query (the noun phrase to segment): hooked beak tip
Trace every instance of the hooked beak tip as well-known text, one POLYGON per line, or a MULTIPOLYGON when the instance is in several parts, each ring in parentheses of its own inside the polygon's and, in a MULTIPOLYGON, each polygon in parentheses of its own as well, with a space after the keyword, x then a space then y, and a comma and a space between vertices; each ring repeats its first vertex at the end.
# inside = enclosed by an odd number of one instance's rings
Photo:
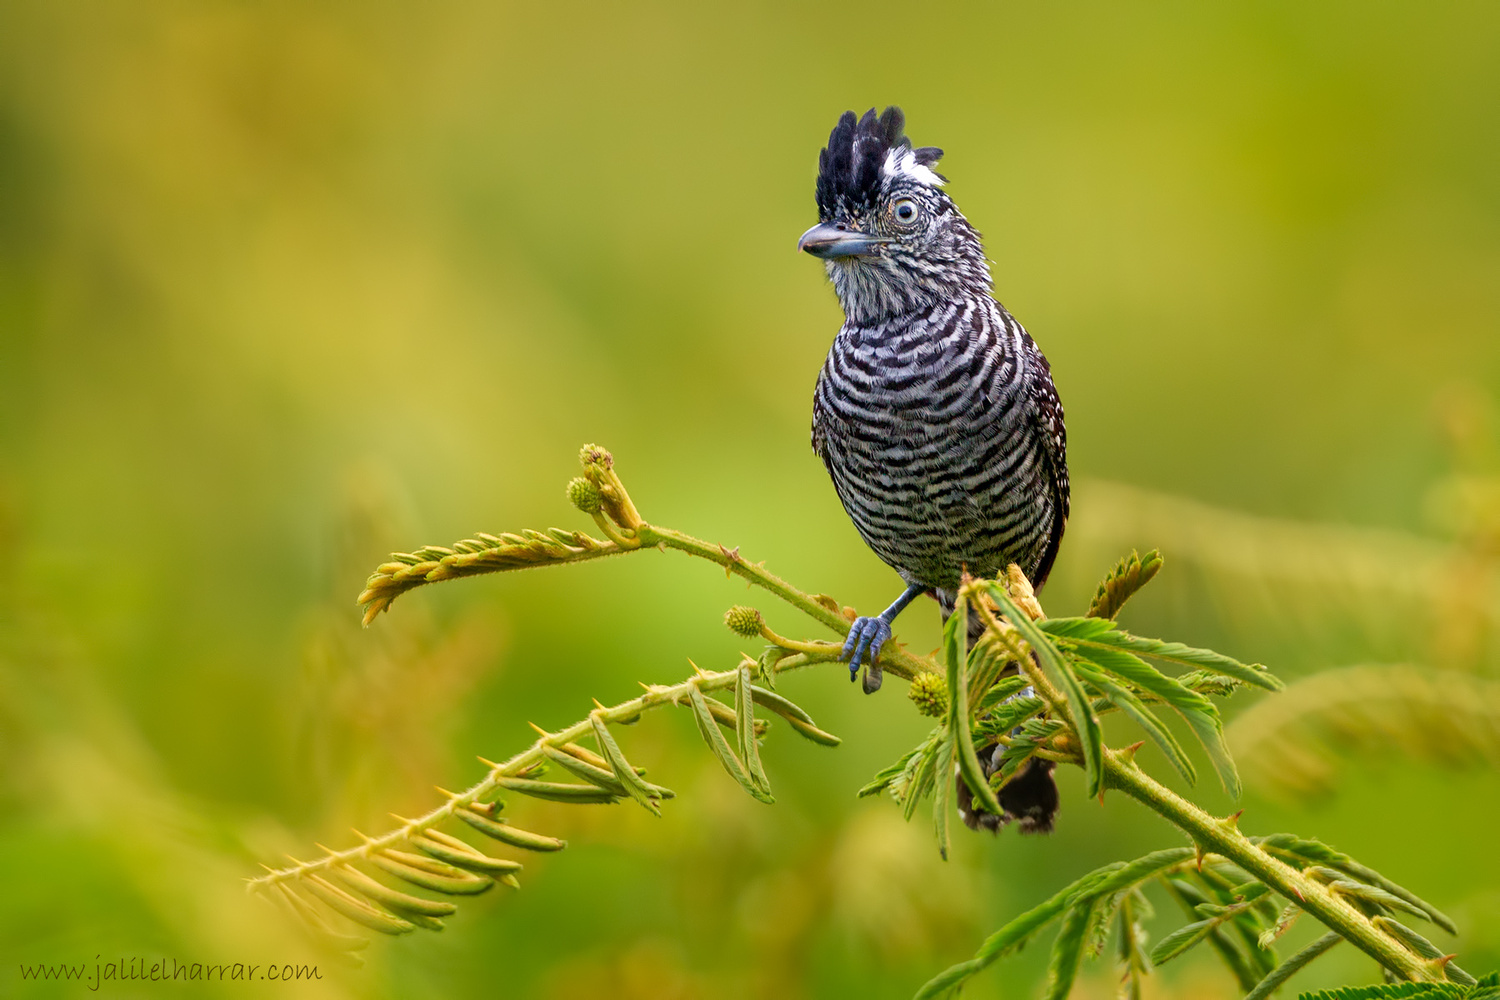
POLYGON ((872 254, 876 247, 886 244, 890 240, 826 223, 821 223, 807 230, 798 240, 797 250, 824 259, 872 254))

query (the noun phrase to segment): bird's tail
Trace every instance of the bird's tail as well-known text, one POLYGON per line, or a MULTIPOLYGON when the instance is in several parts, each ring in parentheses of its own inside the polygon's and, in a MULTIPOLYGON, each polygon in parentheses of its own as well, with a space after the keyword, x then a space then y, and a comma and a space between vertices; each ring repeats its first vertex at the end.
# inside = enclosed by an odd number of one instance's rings
MULTIPOLYGON (((994 831, 1015 820, 1021 833, 1044 833, 1052 831, 1060 801, 1053 774, 1055 763, 1034 757, 996 793, 1003 812, 999 816, 983 808, 961 775, 955 776, 959 813, 969 829, 994 831)), ((978 759, 985 777, 989 778, 999 767, 1004 747, 996 742, 979 748, 978 759)), ((935 593, 945 623, 955 608, 956 592, 938 589, 935 593)), ((968 618, 968 647, 972 648, 985 631, 984 621, 974 614, 968 618)), ((1002 672, 1001 677, 1017 673, 1020 668, 1012 662, 1002 672)), ((1012 697, 1032 695, 1028 687, 1012 697)))

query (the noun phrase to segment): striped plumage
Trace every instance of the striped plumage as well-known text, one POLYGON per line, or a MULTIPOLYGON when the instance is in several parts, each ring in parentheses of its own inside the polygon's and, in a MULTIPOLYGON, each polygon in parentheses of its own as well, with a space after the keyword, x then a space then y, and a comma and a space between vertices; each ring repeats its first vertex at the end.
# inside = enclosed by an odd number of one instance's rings
POLYGON ((866 543, 908 582, 929 589, 952 590, 965 572, 992 577, 1015 561, 1037 585, 1044 581, 1054 560, 1069 508, 1062 413, 1044 356, 1022 327, 988 294, 942 300, 928 307, 869 325, 846 322, 834 342, 819 377, 814 397, 813 445, 827 467, 841 501, 866 543))
MULTIPOLYGON (((880 687, 878 653, 897 614, 919 593, 932 593, 948 615, 963 573, 994 577, 1014 561, 1039 588, 1053 565, 1069 513, 1069 491, 1063 411, 1045 357, 1026 331, 991 295, 991 278, 979 236, 942 189, 944 179, 933 170, 942 150, 910 147, 900 109, 888 108, 882 116, 844 114, 820 156, 817 191, 820 223, 803 236, 799 247, 823 259, 846 316, 817 381, 811 437, 845 508, 865 542, 906 581, 907 591, 880 616, 856 620, 845 648, 853 674, 867 657, 866 692, 880 687)), ((1049 766, 1038 761, 1002 791, 1006 817, 979 817, 966 808, 965 821, 993 828, 1009 818, 1020 818, 1023 829, 1049 829, 1057 801, 1049 766)))

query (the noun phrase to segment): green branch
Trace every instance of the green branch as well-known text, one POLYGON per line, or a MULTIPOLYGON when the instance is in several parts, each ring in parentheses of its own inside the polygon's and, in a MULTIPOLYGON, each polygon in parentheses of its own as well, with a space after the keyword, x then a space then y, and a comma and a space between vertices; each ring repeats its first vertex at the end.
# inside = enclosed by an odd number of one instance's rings
POLYGON ((1118 751, 1105 749, 1104 772, 1106 786, 1120 790, 1182 829, 1201 850, 1225 857, 1286 898, 1295 899, 1302 908, 1402 979, 1421 981, 1442 981, 1446 978, 1440 964, 1423 960, 1380 931, 1365 914, 1318 882, 1266 852, 1238 830, 1236 817, 1218 819, 1148 777, 1132 762, 1126 762, 1118 751))
MULTIPOLYGON (((759 760, 758 740, 766 724, 755 718, 755 705, 768 709, 810 741, 837 746, 839 739, 819 729, 807 713, 781 695, 752 685, 753 661, 746 659, 733 671, 701 672, 673 686, 650 685, 640 696, 609 707, 598 706, 582 720, 558 732, 543 732, 527 749, 500 763, 489 762, 487 776, 461 793, 449 793, 441 805, 377 837, 360 836, 363 844, 343 850, 326 849, 323 857, 274 870, 249 881, 248 888, 282 903, 320 936, 347 951, 363 940, 340 934, 327 924, 308 896, 359 925, 386 934, 405 933, 419 927, 438 930, 454 905, 398 892, 355 867, 360 862, 421 888, 455 896, 487 891, 498 880, 514 886, 521 863, 490 856, 438 828, 455 819, 501 844, 530 851, 554 851, 566 848, 566 841, 514 827, 499 816, 504 807, 501 792, 566 803, 605 804, 630 798, 660 816, 659 802, 676 794, 642 779, 644 772, 629 763, 608 727, 636 722, 647 711, 673 705, 691 708, 705 740, 724 766, 755 798, 771 803, 770 786, 759 760), (564 782, 537 780, 548 765, 556 765, 582 781, 564 782), (733 688, 736 702, 731 706, 705 694, 733 688), (731 748, 719 728, 733 729, 739 752, 731 748), (576 743, 589 736, 597 743, 598 754, 576 743)), ((829 661, 827 657, 795 653, 776 662, 774 670, 782 673, 829 661)))
MULTIPOLYGON (((395 553, 372 574, 357 601, 365 607, 364 620, 367 626, 399 596, 423 584, 511 570, 572 564, 648 549, 673 550, 708 561, 767 591, 839 635, 846 636, 854 616, 852 610, 843 608, 830 596, 807 594, 766 570, 762 564, 749 562, 733 549, 643 521, 614 469, 614 458, 604 449, 588 444, 581 453, 585 476, 569 483, 568 498, 576 507, 592 516, 608 540, 600 540, 581 532, 555 528, 494 535, 482 533, 449 546, 426 546, 411 553, 395 553)), ((882 669, 908 681, 923 673, 940 672, 932 659, 911 655, 892 639, 883 645, 879 660, 882 669)))
MULTIPOLYGON (((912 702, 938 723, 924 741, 860 790, 860 795, 890 791, 910 818, 917 804, 931 794, 939 849, 945 857, 955 804, 1002 814, 1000 791, 1031 757, 1083 767, 1090 795, 1120 790, 1179 828, 1193 843, 1102 868, 1000 929, 971 960, 943 972, 922 989, 922 998, 946 994, 1053 921, 1061 925, 1050 964, 1049 998, 1067 996, 1084 953, 1101 954, 1109 928, 1118 925, 1130 990, 1149 969, 1209 939, 1253 998, 1263 996, 1335 942, 1346 939, 1399 979, 1421 982, 1472 981, 1428 940, 1393 917, 1413 913, 1451 930, 1451 921, 1422 899, 1324 844, 1284 834, 1252 839, 1238 830, 1237 816, 1219 819, 1150 778, 1133 760, 1140 743, 1121 751, 1104 745, 1099 716, 1118 710, 1139 726, 1191 785, 1197 771, 1155 711, 1169 708, 1187 723, 1231 796, 1240 788, 1217 707, 1209 700, 1248 685, 1279 692, 1283 684, 1263 667, 1208 650, 1132 635, 1114 622, 1124 603, 1160 571, 1162 560, 1155 551, 1123 558, 1099 587, 1084 618, 1047 618, 1020 569, 1011 565, 1002 580, 964 579, 944 636, 945 666, 886 642, 879 667, 912 682, 912 702), (1145 954, 1139 921, 1150 915, 1142 885, 1162 881, 1195 918, 1145 954), (1279 966, 1271 945, 1302 911, 1326 925, 1330 934, 1279 966), (981 619, 985 633, 971 648, 964 639, 970 615, 981 619), (970 795, 955 794, 954 770, 970 795), (1273 893, 1290 903, 1279 914, 1273 893)), ((757 743, 767 723, 755 717, 756 705, 769 710, 809 740, 837 745, 803 710, 769 688, 778 674, 838 659, 841 643, 787 638, 772 632, 757 609, 736 606, 724 618, 735 633, 771 643, 758 662, 746 656, 732 671, 706 672, 593 712, 565 730, 541 733, 527 749, 490 769, 482 780, 422 816, 358 845, 252 879, 250 888, 278 901, 325 938, 346 949, 356 945, 324 920, 328 911, 385 934, 440 928, 455 904, 402 892, 372 877, 361 865, 428 891, 454 897, 484 891, 498 881, 513 884, 520 862, 489 856, 439 828, 453 820, 501 844, 532 851, 560 850, 565 841, 517 828, 500 817, 503 793, 581 804, 633 800, 656 815, 673 795, 629 762, 611 730, 668 704, 690 709, 705 744, 747 793, 766 803, 774 801, 757 743), (547 767, 562 769, 576 781, 543 780, 547 767), (733 690, 733 704, 710 695, 733 690)), ((359 599, 368 625, 400 595, 425 584, 479 574, 574 563, 650 549, 677 551, 709 562, 780 599, 842 639, 855 614, 828 596, 804 592, 730 549, 644 520, 603 449, 588 445, 581 453, 584 475, 568 484, 568 500, 594 520, 603 538, 563 529, 491 535, 395 554, 372 575, 359 599)))

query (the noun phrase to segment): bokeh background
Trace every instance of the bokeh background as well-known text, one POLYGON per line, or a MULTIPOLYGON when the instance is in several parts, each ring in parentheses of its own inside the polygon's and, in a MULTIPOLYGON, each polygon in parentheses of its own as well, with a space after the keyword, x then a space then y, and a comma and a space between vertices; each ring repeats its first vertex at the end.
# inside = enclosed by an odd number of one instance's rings
MULTIPOLYGON (((240 885, 259 868, 434 805, 433 783, 460 788, 528 741, 527 720, 556 728, 652 682, 732 663, 740 647, 719 616, 747 592, 707 566, 659 555, 426 588, 362 631, 353 598, 386 551, 488 531, 586 524, 561 496, 583 441, 608 444, 646 517, 733 546, 800 585, 871 610, 899 586, 850 528, 808 444, 810 390, 841 315, 817 263, 793 251, 813 212, 815 155, 840 111, 900 102, 917 143, 943 145, 950 190, 986 237, 1000 296, 1049 352, 1068 414, 1076 514, 1045 603, 1075 614, 1114 559, 1131 548, 1162 547, 1168 569, 1126 612, 1132 629, 1223 649, 1321 687, 1231 707, 1250 832, 1290 829, 1340 846, 1452 912, 1463 934, 1437 937, 1477 973, 1500 966, 1500 696, 1496 411, 1500 358, 1500 8, 1486 3, 833 4, 171 3, 0 4, 0 995, 76 995, 18 979, 19 963, 127 958, 262 962, 302 953, 297 939, 240 885)), ((523 887, 466 902, 445 932, 374 943, 361 970, 326 962, 316 987, 224 987, 237 996, 904 997, 1007 919, 1093 866, 1178 842, 1172 829, 1124 798, 1091 803, 1068 774, 1060 830, 1051 838, 964 836, 945 865, 926 822, 853 791, 927 731, 895 684, 867 699, 829 670, 783 683, 844 745, 830 752, 775 729, 764 749, 779 802, 769 809, 746 798, 698 743, 689 718, 660 714, 625 734, 628 749, 681 795, 658 821, 633 808, 528 808, 532 825, 570 838, 569 851, 529 863, 523 887)), ((1231 997, 1229 980, 1205 951, 1164 968, 1155 997, 1231 997)), ((975 981, 974 996, 1028 995, 1046 964, 1039 945, 975 981)), ((1301 976, 1302 988, 1371 980, 1373 965, 1346 946, 1301 976)), ((901 619, 900 636, 919 652, 938 645, 937 614, 920 604, 901 619)), ((1108 960, 1087 966, 1082 996, 1113 995, 1108 960)), ((755 597, 778 629, 807 634, 795 617, 755 597)), ((1177 925, 1164 902, 1155 938, 1177 925)))

